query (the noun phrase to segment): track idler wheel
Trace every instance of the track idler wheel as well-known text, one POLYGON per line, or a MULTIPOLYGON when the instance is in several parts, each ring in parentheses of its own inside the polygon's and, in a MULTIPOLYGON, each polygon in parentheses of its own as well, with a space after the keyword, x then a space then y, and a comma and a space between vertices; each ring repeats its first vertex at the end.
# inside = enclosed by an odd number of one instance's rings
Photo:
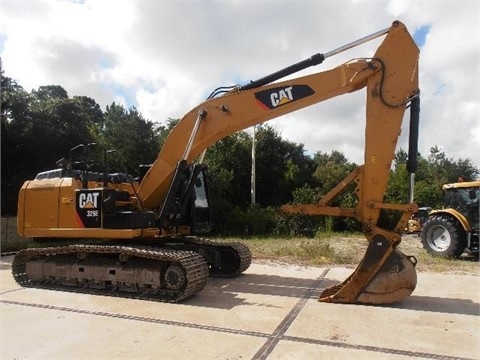
POLYGON ((180 290, 185 287, 187 283, 187 279, 183 270, 180 266, 176 265, 173 265, 169 266, 165 273, 165 283, 167 288, 169 289, 176 290, 180 290))
POLYGON ((327 288, 321 293, 319 301, 323 302, 346 303, 383 304, 388 304, 401 301, 412 293, 415 289, 417 280, 415 268, 417 260, 412 256, 407 256, 397 249, 393 250, 386 238, 381 235, 375 235, 371 241, 364 257, 354 273, 349 276, 343 283, 327 288))

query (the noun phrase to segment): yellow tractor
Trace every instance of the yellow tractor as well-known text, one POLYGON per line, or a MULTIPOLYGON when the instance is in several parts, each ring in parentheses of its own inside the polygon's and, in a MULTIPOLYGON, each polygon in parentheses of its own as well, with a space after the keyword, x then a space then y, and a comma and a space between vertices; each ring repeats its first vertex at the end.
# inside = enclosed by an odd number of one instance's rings
POLYGON ((442 187, 445 193, 444 209, 431 211, 428 218, 423 225, 421 233, 421 239, 423 246, 429 253, 446 257, 457 258, 466 251, 478 257, 479 249, 479 209, 480 181, 474 181, 470 182, 462 182, 446 184, 442 187))
POLYGON ((414 213, 408 221, 405 229, 405 233, 408 234, 420 234, 423 225, 428 218, 430 211, 432 210, 431 207, 420 207, 416 213, 414 213))

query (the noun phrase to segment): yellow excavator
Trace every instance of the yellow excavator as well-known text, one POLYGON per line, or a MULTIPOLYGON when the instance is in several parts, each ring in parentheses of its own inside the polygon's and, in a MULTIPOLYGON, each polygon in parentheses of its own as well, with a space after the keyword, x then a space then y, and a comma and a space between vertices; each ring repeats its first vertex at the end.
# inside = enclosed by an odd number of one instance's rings
POLYGON ((361 222, 368 244, 364 258, 353 273, 342 283, 323 290, 320 302, 386 304, 399 301, 410 295, 416 285, 415 258, 404 255, 396 248, 410 216, 418 210, 413 198, 413 185, 416 162, 419 113, 418 59, 419 50, 403 23, 395 20, 390 27, 323 54, 318 54, 246 85, 218 88, 203 102, 186 114, 170 132, 156 160, 138 182, 125 173, 108 173, 107 159, 101 171, 93 171, 88 153, 96 144, 84 144, 71 149, 71 153, 81 152, 81 161, 60 159, 56 169, 39 173, 35 179, 25 182, 19 193, 17 224, 19 235, 26 237, 71 240, 73 244, 40 248, 27 248, 17 253, 12 264, 13 276, 20 285, 177 302, 194 294, 204 287, 208 276, 235 276, 245 271, 251 264, 251 252, 244 243, 213 241, 201 237, 209 229, 210 219, 209 189, 203 160, 206 150, 217 141, 233 133, 337 96, 366 88, 366 118, 364 163, 345 178, 317 203, 308 205, 283 205, 280 210, 287 213, 353 217, 361 222), (405 111, 410 106, 409 168, 411 191, 409 202, 405 204, 383 203, 388 178, 405 111), (371 58, 354 59, 330 70, 288 80, 278 81, 308 67, 320 64, 327 58, 384 35, 384 40, 371 58), (337 196, 353 185, 358 201, 354 208, 342 208, 331 205, 337 196), (382 228, 378 222, 383 210, 398 212, 398 222, 394 228, 382 228))

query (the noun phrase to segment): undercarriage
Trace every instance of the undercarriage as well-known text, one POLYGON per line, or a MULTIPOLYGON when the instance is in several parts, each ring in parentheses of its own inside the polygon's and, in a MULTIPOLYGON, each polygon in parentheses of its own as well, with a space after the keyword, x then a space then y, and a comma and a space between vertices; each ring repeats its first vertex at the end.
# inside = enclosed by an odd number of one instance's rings
POLYGON ((66 246, 23 249, 15 256, 12 266, 13 277, 20 286, 134 298, 166 302, 178 302, 193 295, 204 287, 209 275, 227 277, 235 276, 246 270, 251 262, 251 254, 249 248, 240 243, 223 243, 189 237, 176 239, 165 244, 161 247, 138 245, 70 245, 66 246))

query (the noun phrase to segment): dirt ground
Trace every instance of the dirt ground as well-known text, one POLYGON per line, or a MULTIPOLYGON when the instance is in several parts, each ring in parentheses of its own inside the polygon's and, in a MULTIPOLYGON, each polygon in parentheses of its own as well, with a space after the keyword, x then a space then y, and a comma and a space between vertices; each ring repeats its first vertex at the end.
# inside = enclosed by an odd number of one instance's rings
POLYGON ((255 263, 242 275, 234 279, 210 278, 205 288, 194 296, 179 304, 172 304, 26 288, 20 288, 11 277, 11 256, 1 258, 0 271, 1 359, 207 359, 362 359, 480 359, 480 277, 476 275, 465 275, 419 272, 417 288, 412 295, 399 303, 386 306, 372 306, 319 303, 316 298, 322 289, 346 278, 351 270, 343 267, 310 267, 287 264, 255 263))

